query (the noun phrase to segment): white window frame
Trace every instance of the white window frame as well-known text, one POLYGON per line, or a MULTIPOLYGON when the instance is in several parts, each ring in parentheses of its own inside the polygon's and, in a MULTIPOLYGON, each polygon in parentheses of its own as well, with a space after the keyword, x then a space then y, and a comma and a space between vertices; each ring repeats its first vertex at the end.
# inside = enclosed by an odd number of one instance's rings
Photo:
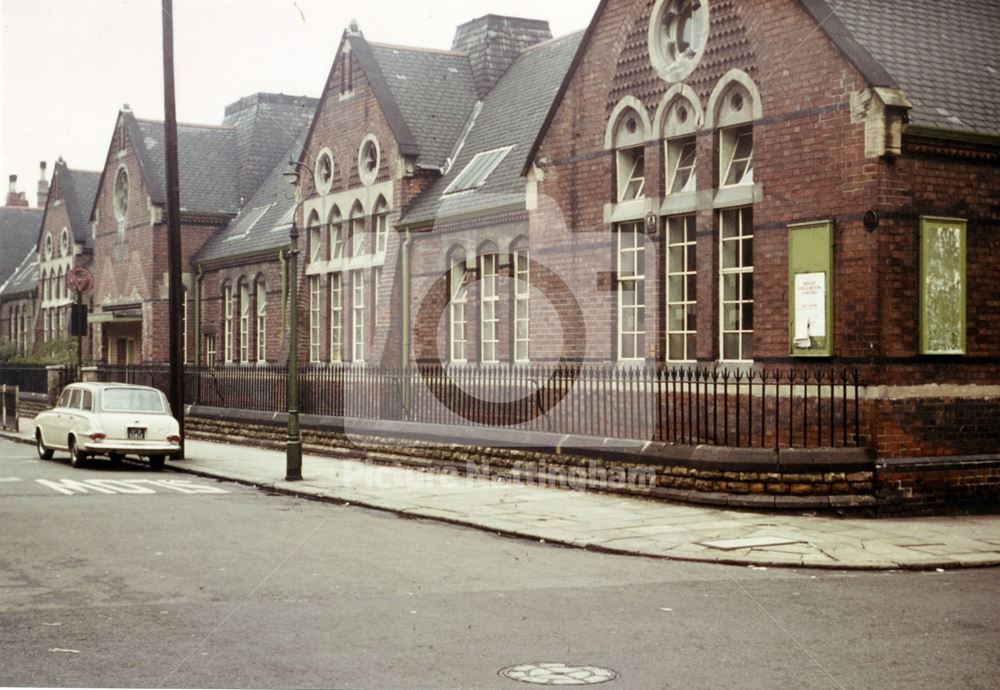
POLYGON ((500 354, 499 321, 498 261, 495 253, 481 255, 480 263, 480 362, 489 364, 498 363, 500 354))
POLYGON ((467 275, 465 259, 463 258, 454 262, 449 273, 449 359, 451 363, 467 363, 466 308, 468 297, 467 275))
POLYGON ((344 259, 344 228, 343 219, 337 207, 331 213, 329 219, 329 240, 328 255, 330 261, 344 259))
POLYGON ((356 207, 351 216, 349 222, 350 228, 351 258, 363 256, 365 252, 365 218, 363 209, 356 207))
POLYGON ((376 242, 375 253, 383 255, 387 252, 388 238, 388 208, 384 199, 380 199, 375 208, 373 215, 376 242))
POLYGON ((264 364, 267 360, 267 328, 266 324, 267 314, 267 297, 266 282, 262 280, 258 280, 256 284, 256 361, 264 364))
POLYGON ((364 363, 365 359, 365 278, 363 270, 356 270, 351 273, 352 287, 352 361, 356 363, 364 363))
POLYGON ((310 263, 315 263, 321 261, 322 251, 322 228, 317 214, 314 211, 310 216, 308 225, 309 251, 310 263))
POLYGON ((618 360, 624 362, 645 361, 645 234, 640 231, 642 223, 637 221, 618 224, 616 233, 617 319, 618 360), (630 320, 632 325, 631 330, 625 326, 630 320), (627 298, 630 294, 634 296, 630 302, 627 298))
POLYGON ((224 313, 224 364, 232 364, 234 360, 233 326, 234 308, 234 301, 233 288, 231 283, 227 283, 224 287, 223 291, 224 313))
POLYGON ((188 292, 187 286, 183 286, 182 295, 183 295, 182 316, 182 361, 186 364, 189 362, 188 357, 188 309, 189 307, 188 292))
POLYGON ((320 362, 321 356, 321 346, 320 342, 321 324, 321 288, 319 275, 313 275, 309 277, 309 302, 310 324, 309 357, 310 363, 316 363, 320 362))
POLYGON ((530 258, 529 249, 513 251, 514 273, 514 301, 513 322, 514 347, 513 358, 516 363, 525 363, 530 361, 530 258))
POLYGON ((720 167, 720 187, 726 188, 753 184, 753 176, 754 172, 753 163, 754 146, 752 125, 741 125, 722 130, 720 137, 720 159, 722 163, 720 167), (737 157, 741 141, 750 140, 750 150, 748 155, 737 157), (736 165, 745 166, 738 180, 734 182, 727 182, 736 165))
POLYGON ((343 319, 343 273, 330 273, 330 361, 335 364, 344 362, 343 319))
POLYGON ((378 327, 379 309, 379 296, 383 270, 381 266, 372 267, 372 315, 373 333, 377 331, 378 327))
POLYGON ((666 157, 667 163, 665 192, 667 196, 697 191, 697 145, 695 136, 690 136, 666 140, 666 157), (684 185, 679 189, 675 189, 678 182, 678 176, 688 172, 688 177, 684 185))
POLYGON ((753 225, 752 206, 724 210, 719 213, 719 244, 720 358, 724 361, 752 361, 753 341, 753 297, 752 290, 753 272, 753 225), (727 336, 731 340, 735 337, 735 348, 726 346, 727 336), (750 283, 750 295, 748 300, 745 288, 748 275, 750 283), (727 310, 737 309, 735 319, 729 318, 730 314, 727 310), (745 248, 748 241, 750 248, 749 264, 745 248), (735 289, 727 290, 727 279, 735 289), (733 225, 737 226, 731 235, 729 227, 733 225))
POLYGON ((249 344, 250 344, 249 334, 250 324, 250 295, 249 284, 244 280, 240 282, 240 325, 239 347, 240 357, 240 363, 247 364, 250 360, 249 344))
POLYGON ((677 362, 690 362, 696 360, 696 328, 692 328, 691 319, 697 308, 697 270, 696 263, 697 251, 696 214, 686 214, 666 218, 666 269, 665 294, 666 316, 665 322, 666 338, 666 360, 677 362), (678 312, 682 315, 680 328, 674 328, 673 315, 678 312), (679 348, 674 342, 679 339, 679 348), (675 233, 675 227, 680 231, 675 233))
POLYGON ((644 199, 646 197, 645 190, 646 179, 645 168, 645 149, 643 145, 620 149, 617 154, 618 176, 618 202, 625 202, 644 199))

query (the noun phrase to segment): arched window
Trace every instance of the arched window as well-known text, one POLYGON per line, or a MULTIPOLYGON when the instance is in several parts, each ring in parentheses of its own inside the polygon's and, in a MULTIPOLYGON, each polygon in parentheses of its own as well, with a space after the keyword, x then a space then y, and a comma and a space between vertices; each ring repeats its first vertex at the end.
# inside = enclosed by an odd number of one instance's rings
POLYGON ((468 288, 467 283, 466 258, 463 250, 460 249, 449 253, 450 268, 449 273, 449 358, 451 363, 463 363, 467 361, 466 310, 468 288))
POLYGON ((222 291, 223 313, 223 331, 224 363, 228 364, 234 361, 233 323, 234 315, 234 300, 233 287, 231 283, 227 281, 223 285, 222 291))
POLYGON ((495 248, 489 247, 480 254, 479 261, 480 275, 479 286, 480 308, 480 362, 485 363, 495 363, 499 361, 499 315, 498 258, 495 248))
POLYGON ((352 208, 350 219, 350 228, 351 256, 355 257, 363 255, 365 251, 365 226, 364 209, 359 200, 352 208))
POLYGON ((310 263, 314 263, 321 260, 322 243, 321 238, 321 227, 319 215, 316 211, 312 211, 309 216, 307 225, 308 231, 309 251, 310 263))
POLYGON ((388 207, 385 198, 380 196, 376 202, 373 212, 373 221, 376 240, 376 248, 375 250, 377 254, 383 254, 387 251, 388 237, 388 207))
POLYGON ((256 359, 258 363, 263 363, 267 361, 267 326, 266 322, 267 312, 267 297, 266 284, 263 277, 258 277, 256 283, 256 359))
POLYGON ((637 111, 629 107, 620 114, 615 125, 613 138, 616 154, 617 202, 624 202, 646 198, 645 182, 645 133, 643 125, 644 120, 637 111))
POLYGON ((344 346, 344 296, 343 273, 331 273, 330 279, 330 361, 336 363, 342 362, 344 358, 343 350, 344 346))
POLYGON ((516 363, 524 363, 529 361, 530 349, 530 257, 526 239, 520 238, 512 244, 511 252, 513 263, 513 305, 512 318, 513 348, 513 358, 516 363))
POLYGON ((239 297, 240 319, 239 327, 240 331, 240 363, 249 363, 250 359, 249 344, 250 346, 250 318, 251 312, 249 283, 242 277, 239 282, 239 297))
POLYGON ((328 220, 329 230, 329 260, 338 260, 344 258, 344 250, 343 221, 339 207, 334 206, 330 213, 328 220))

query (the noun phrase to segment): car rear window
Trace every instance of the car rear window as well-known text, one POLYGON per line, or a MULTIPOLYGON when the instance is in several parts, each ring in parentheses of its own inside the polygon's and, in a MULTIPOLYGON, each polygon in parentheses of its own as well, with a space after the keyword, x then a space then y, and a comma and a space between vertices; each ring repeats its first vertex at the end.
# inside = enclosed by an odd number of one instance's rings
POLYGON ((155 391, 124 388, 110 388, 104 390, 102 406, 104 411, 115 412, 119 411, 134 412, 161 413, 164 411, 162 401, 159 393, 155 391))

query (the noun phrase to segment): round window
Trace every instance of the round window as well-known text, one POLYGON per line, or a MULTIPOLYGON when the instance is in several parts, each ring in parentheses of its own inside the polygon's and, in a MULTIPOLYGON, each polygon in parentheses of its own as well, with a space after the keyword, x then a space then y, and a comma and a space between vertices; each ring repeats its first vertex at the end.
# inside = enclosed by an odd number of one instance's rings
POLYGON ((320 152, 317 158, 314 177, 315 185, 318 191, 322 194, 328 193, 332 185, 334 173, 334 160, 331 151, 327 148, 323 148, 320 152))
POLYGON ((368 185, 373 184, 377 177, 380 165, 380 151, 377 138, 370 133, 363 141, 359 150, 359 156, 358 163, 359 175, 363 184, 368 185))
POLYGON ((129 182, 127 170, 123 167, 118 172, 114 186, 113 199, 114 212, 116 217, 119 221, 124 221, 127 217, 129 198, 129 182))
POLYGON ((69 233, 67 228, 63 228, 61 235, 60 242, 60 255, 64 257, 68 256, 69 252, 70 244, 69 237, 69 233))
POLYGON ((53 254, 53 240, 51 235, 46 235, 44 245, 44 254, 46 259, 51 259, 53 254))
POLYGON ((662 78, 669 82, 677 82, 687 77, 695 68, 703 55, 709 32, 708 0, 657 0, 652 13, 649 28, 649 50, 651 62, 662 78))

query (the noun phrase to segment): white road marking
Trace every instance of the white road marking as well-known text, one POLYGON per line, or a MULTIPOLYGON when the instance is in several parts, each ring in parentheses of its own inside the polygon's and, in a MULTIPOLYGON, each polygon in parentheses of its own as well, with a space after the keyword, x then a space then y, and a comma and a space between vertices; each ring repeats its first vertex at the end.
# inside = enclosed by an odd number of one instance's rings
POLYGON ((11 483, 24 481, 20 478, 12 477, 0 477, 0 483, 11 483))
POLYGON ((63 479, 58 480, 36 479, 37 483, 65 495, 89 494, 93 492, 106 495, 124 494, 129 495, 153 495, 167 490, 184 494, 229 494, 230 492, 217 486, 197 484, 188 480, 166 479, 162 480, 140 479, 93 479, 85 480, 63 479))

